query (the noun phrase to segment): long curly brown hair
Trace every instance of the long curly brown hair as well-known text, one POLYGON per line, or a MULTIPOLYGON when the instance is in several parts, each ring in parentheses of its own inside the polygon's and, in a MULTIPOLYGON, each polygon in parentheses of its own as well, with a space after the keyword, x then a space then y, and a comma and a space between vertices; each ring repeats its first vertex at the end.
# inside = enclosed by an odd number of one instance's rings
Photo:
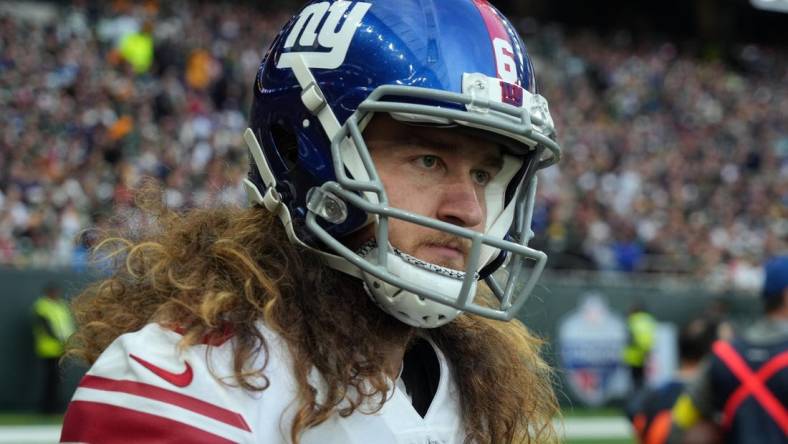
MULTIPOLYGON (((95 250, 103 259, 116 263, 111 276, 90 286, 72 302, 79 328, 69 344, 69 355, 93 363, 107 346, 121 334, 141 329, 146 323, 156 322, 185 331, 180 347, 189 347, 208 335, 223 334, 229 326, 234 334, 234 383, 248 390, 265 390, 268 384, 263 368, 248 368, 261 353, 267 356, 267 345, 255 323, 261 320, 285 339, 294 358, 293 372, 298 383, 298 409, 290 432, 292 441, 297 444, 301 432, 328 419, 334 412, 347 417, 367 399, 385 401, 388 388, 384 351, 411 338, 416 331, 382 312, 363 292, 358 281, 323 265, 315 255, 289 243, 280 222, 261 207, 196 209, 180 214, 154 205, 142 205, 152 222, 144 229, 108 234, 95 250), (318 369, 326 381, 327 393, 320 403, 306 378, 312 366, 318 369), (375 391, 359 389, 365 380, 375 391), (253 381, 262 374, 264 385, 255 385, 253 381), (342 399, 350 404, 338 411, 342 399)), ((444 327, 422 332, 433 339, 451 362, 461 396, 462 414, 469 443, 551 442, 556 440, 552 419, 559 413, 552 389, 552 373, 539 355, 540 342, 518 321, 504 323, 465 313, 444 327)))

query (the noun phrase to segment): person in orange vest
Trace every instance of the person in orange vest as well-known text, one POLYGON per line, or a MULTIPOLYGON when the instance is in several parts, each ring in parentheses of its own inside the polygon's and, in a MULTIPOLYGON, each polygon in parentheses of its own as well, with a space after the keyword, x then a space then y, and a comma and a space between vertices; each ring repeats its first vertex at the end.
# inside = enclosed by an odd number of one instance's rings
POLYGON ((673 426, 669 443, 686 443, 690 434, 696 439, 703 435, 707 442, 712 442, 715 434, 727 443, 783 444, 788 442, 788 352, 788 254, 770 259, 765 266, 765 277, 762 294, 766 314, 740 335, 729 341, 716 341, 712 347, 713 352, 702 368, 697 378, 689 384, 672 409, 673 426))
POLYGON ((629 406, 627 414, 632 422, 638 442, 642 444, 664 444, 669 436, 671 425, 671 409, 688 381, 694 377, 704 357, 710 352, 712 342, 717 338, 717 322, 711 319, 700 317, 690 321, 681 330, 678 341, 679 359, 679 368, 672 379, 657 387, 647 389, 638 397, 638 401, 629 406))
POLYGON ((33 307, 33 332, 36 356, 43 362, 44 372, 43 396, 40 406, 41 412, 49 414, 57 412, 58 407, 57 403, 60 384, 59 360, 64 354, 66 340, 75 330, 73 321, 66 301, 61 298, 61 290, 56 284, 50 283, 44 288, 44 295, 38 298, 33 307))

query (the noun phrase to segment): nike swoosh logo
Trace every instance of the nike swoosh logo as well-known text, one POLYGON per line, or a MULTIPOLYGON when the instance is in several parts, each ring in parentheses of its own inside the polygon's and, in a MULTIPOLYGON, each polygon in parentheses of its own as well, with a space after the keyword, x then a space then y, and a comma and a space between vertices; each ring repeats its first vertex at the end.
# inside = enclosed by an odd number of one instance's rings
POLYGON ((187 386, 192 382, 193 376, 193 372, 191 367, 188 362, 184 362, 187 368, 183 372, 177 373, 170 372, 159 367, 147 361, 132 354, 129 354, 130 357, 149 370, 166 381, 178 387, 182 388, 187 386))

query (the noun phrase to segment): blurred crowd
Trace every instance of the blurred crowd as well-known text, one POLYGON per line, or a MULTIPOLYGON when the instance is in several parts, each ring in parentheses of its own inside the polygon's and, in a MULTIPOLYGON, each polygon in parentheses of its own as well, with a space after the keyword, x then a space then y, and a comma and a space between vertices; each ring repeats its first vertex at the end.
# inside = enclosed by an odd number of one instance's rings
MULTIPOLYGON (((94 6, 71 5, 55 11, 57 20, 29 20, 0 15, 0 264, 19 266, 83 266, 94 232, 134 217, 133 189, 147 176, 162 183, 166 204, 173 208, 244 203, 241 182, 248 164, 241 137, 250 103, 251 84, 265 48, 288 15, 247 6, 205 2, 114 2, 94 6)), ((535 223, 536 243, 551 253, 551 267, 686 273, 750 288, 759 285, 758 266, 766 256, 784 247, 788 231, 788 155, 786 54, 768 48, 744 46, 736 66, 692 57, 671 44, 658 41, 634 43, 621 34, 607 39, 588 34, 567 35, 549 26, 537 31, 526 21, 525 38, 535 59, 541 91, 548 99, 566 155, 560 166, 542 173, 535 223)))
POLYGON ((150 176, 162 184, 167 205, 176 209, 226 203, 242 204, 245 200, 241 183, 247 169, 245 148, 240 138, 246 122, 251 85, 266 46, 287 17, 256 9, 203 2, 118 2, 53 10, 58 20, 25 20, 11 15, 0 18, 0 172, 0 263, 21 266, 82 266, 96 233, 114 223, 129 223, 128 217, 134 217, 133 189, 150 176))
POLYGON ((558 169, 547 169, 541 177, 539 206, 535 216, 536 242, 551 253, 552 266, 558 268, 684 273, 722 288, 757 289, 762 280, 761 262, 766 258, 786 249, 788 234, 788 66, 788 54, 780 50, 745 45, 737 49, 736 56, 725 64, 699 57, 664 41, 636 41, 625 32, 603 39, 587 32, 564 38, 560 31, 546 27, 525 41, 532 42, 542 93, 548 98, 566 155, 558 169))

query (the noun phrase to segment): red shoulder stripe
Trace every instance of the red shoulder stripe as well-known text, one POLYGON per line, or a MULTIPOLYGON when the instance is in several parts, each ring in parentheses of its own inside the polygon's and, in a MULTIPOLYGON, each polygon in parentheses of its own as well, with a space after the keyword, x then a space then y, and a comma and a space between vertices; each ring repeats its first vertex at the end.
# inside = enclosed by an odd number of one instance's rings
POLYGON ((71 402, 65 416, 60 438, 60 442, 75 442, 99 444, 148 443, 154 442, 162 444, 173 443, 230 444, 234 442, 208 432, 171 419, 111 405, 77 400, 71 402))
POLYGON ((190 396, 179 393, 149 384, 126 380, 117 380, 90 375, 86 375, 80 383, 80 387, 117 392, 121 392, 156 400, 178 406, 248 432, 252 430, 240 414, 190 396))

